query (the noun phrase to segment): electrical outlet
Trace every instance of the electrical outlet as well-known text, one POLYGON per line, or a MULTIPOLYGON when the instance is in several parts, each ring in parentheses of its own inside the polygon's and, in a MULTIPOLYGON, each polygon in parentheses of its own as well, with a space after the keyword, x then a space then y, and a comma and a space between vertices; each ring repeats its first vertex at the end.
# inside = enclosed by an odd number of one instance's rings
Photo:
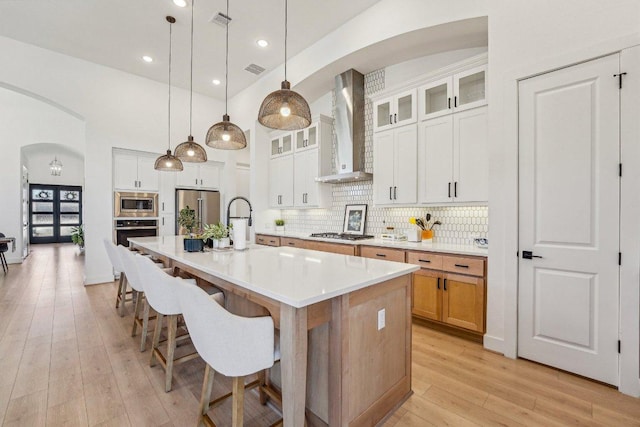
POLYGON ((378 311, 378 330, 380 330, 384 328, 385 326, 385 309, 382 309, 378 311))

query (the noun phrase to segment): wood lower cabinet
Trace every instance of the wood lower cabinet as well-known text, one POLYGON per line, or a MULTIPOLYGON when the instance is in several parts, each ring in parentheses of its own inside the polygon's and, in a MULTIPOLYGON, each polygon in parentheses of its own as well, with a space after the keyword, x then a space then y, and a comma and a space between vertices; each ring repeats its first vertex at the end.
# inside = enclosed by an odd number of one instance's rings
POLYGON ((301 239, 285 237, 281 237, 280 240, 280 246, 287 246, 300 248, 305 249, 309 248, 308 247, 308 243, 310 242, 301 239))
POLYGON ((360 250, 360 255, 363 257, 386 260, 388 261, 405 262, 405 251, 398 249, 391 249, 379 247, 369 246, 362 246, 360 250))
POLYGON ((259 244, 271 246, 280 246, 280 237, 267 235, 260 234, 256 234, 255 239, 256 239, 256 243, 259 244))
POLYGON ((311 241, 307 241, 307 249, 340 254, 347 255, 357 255, 357 250, 358 246, 350 244, 341 244, 326 242, 311 241))
POLYGON ((477 257, 463 257, 417 252, 407 252, 407 262, 422 266, 421 270, 413 274, 413 290, 412 313, 415 317, 438 322, 481 334, 485 332, 485 294, 486 276, 485 259, 477 257))

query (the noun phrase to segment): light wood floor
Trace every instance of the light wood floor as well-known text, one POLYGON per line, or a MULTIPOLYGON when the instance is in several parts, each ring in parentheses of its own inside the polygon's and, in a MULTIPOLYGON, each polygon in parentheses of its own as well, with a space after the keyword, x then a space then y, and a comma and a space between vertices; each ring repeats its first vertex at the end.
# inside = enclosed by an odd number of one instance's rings
MULTIPOLYGON (((175 367, 173 392, 164 393, 162 368, 148 366, 149 352, 138 352, 139 337, 130 338, 131 314, 130 304, 126 318, 119 318, 114 308, 115 284, 82 287, 83 262, 72 245, 41 245, 33 247, 33 252, 22 266, 12 265, 7 276, 0 275, 0 419, 4 426, 68 425, 73 426, 190 426, 194 424, 204 367, 202 361, 197 360, 175 367)), ((606 386, 523 360, 511 360, 484 350, 480 345, 432 331, 421 326, 413 326, 413 394, 384 426, 503 425, 511 426, 528 425, 542 426, 579 425, 640 426, 640 400, 625 396, 606 386)), ((245 423, 249 426, 267 425, 278 417, 272 411, 259 405, 256 395, 249 393, 245 403, 245 423)), ((230 425, 229 409, 223 406, 218 412, 222 425, 230 425)), ((230 383, 217 377, 217 391, 223 390, 230 383)))

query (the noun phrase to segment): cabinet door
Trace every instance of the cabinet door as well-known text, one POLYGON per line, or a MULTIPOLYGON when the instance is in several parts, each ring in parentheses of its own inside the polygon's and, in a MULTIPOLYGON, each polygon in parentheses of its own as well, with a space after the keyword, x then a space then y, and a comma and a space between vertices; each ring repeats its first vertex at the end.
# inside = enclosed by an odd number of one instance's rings
POLYGON ((271 158, 278 157, 292 153, 294 148, 294 133, 286 133, 271 139, 271 158))
POLYGON ((137 156, 125 154, 115 154, 113 159, 114 163, 113 174, 114 172, 114 189, 138 191, 138 182, 137 171, 138 165, 137 160, 137 156))
POLYGON ((279 178, 281 190, 280 194, 282 195, 282 207, 292 207, 294 203, 294 184, 293 180, 294 168, 294 159, 292 155, 282 157, 281 167, 279 169, 279 178))
POLYGON ((173 213, 175 210, 175 186, 177 174, 171 173, 161 173, 160 176, 160 182, 159 201, 158 199, 159 207, 159 213, 162 215, 169 213, 173 213))
POLYGON ((219 189, 220 185, 220 171, 218 166, 207 164, 199 164, 199 182, 201 187, 205 189, 219 189))
POLYGON ((454 111, 461 111, 481 106, 486 104, 487 72, 487 66, 485 65, 453 75, 454 95, 454 111))
POLYGON ((176 231, 175 214, 171 213, 161 215, 160 220, 160 229, 159 231, 161 236, 171 236, 176 235, 176 231))
POLYGON ((420 120, 424 120, 439 117, 443 115, 451 114, 453 107, 453 102, 452 77, 447 77, 429 83, 423 86, 418 90, 419 104, 419 116, 420 120))
POLYGON ((187 187, 194 188, 199 187, 199 179, 198 175, 199 173, 197 164, 185 162, 183 165, 184 169, 176 175, 176 185, 179 187, 187 187))
POLYGON ((394 203, 403 204, 415 204, 417 201, 417 125, 408 125, 394 131, 394 172, 393 199, 394 203))
POLYGON ((388 205, 393 204, 394 166, 394 130, 389 130, 374 135, 374 163, 373 186, 373 200, 375 205, 388 205))
POLYGON ((456 202, 488 202, 488 156, 487 137, 488 133, 487 126, 487 107, 482 107, 453 115, 454 149, 454 197, 456 202))
POLYGON ((420 203, 432 203, 451 202, 453 194, 453 115, 449 115, 429 120, 420 123, 421 136, 420 141, 420 166, 421 180, 420 184, 421 190, 420 203))
POLYGON ((438 321, 442 321, 442 273, 432 270, 422 269, 414 273, 413 280, 412 314, 424 318, 438 321))
POLYGON ((373 108, 374 118, 374 132, 382 131, 391 128, 393 125, 393 104, 394 100, 392 96, 388 98, 384 99, 374 102, 373 108))
POLYGON ((276 158, 270 160, 269 169, 269 206, 273 208, 281 208, 280 182, 280 170, 282 158, 276 158))
POLYGON ((138 157, 137 162, 137 171, 139 184, 138 189, 145 191, 152 191, 156 192, 159 191, 159 172, 154 169, 155 159, 146 157, 138 157))
POLYGON ((479 332, 484 332, 484 279, 477 277, 467 276, 452 274, 445 274, 443 282, 443 299, 442 321, 449 324, 474 331, 479 332))
POLYGON ((294 206, 299 207, 305 207, 306 203, 306 196, 308 184, 308 176, 307 172, 308 164, 308 152, 294 153, 294 174, 293 178, 294 194, 294 206))
POLYGON ((394 126, 402 126, 408 124, 417 122, 417 110, 416 89, 412 89, 394 96, 393 123, 394 126))

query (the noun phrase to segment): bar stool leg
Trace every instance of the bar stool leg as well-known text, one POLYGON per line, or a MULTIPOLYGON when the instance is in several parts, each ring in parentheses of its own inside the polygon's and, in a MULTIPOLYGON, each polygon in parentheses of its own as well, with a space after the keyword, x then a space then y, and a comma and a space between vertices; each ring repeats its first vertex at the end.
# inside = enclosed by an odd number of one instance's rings
POLYGON ((244 377, 234 377, 232 387, 233 400, 232 407, 232 427, 242 427, 243 425, 244 392, 244 377))
POLYGON ((137 324, 139 319, 141 306, 141 297, 142 293, 134 290, 133 295, 135 299, 133 324, 131 336, 135 337, 137 329, 137 324))
POLYGON ((127 289, 128 283, 127 285, 126 275, 125 277, 123 273, 121 273, 120 278, 121 281, 119 290, 120 304, 119 311, 120 317, 124 317, 125 313, 125 305, 127 289))
POLYGON ((118 287, 117 291, 115 308, 118 309, 120 304, 121 296, 121 291, 124 274, 121 272, 118 280, 118 287))
POLYGON ((4 252, 0 252, 0 260, 2 263, 3 270, 5 274, 8 272, 8 266, 4 252))
POLYGON ((172 374, 174 362, 174 357, 176 345, 176 341, 177 325, 178 315, 168 315, 167 318, 167 327, 168 331, 167 348, 166 366, 165 379, 165 391, 167 392, 171 391, 172 387, 172 374))
MULTIPOLYGON (((144 304, 143 322, 142 327, 142 334, 141 338, 140 351, 143 352, 145 351, 147 335, 148 335, 148 329, 150 313, 150 306, 148 302, 144 298, 144 294, 140 292, 139 297, 142 300, 140 304, 144 304)), ((155 336, 155 329, 154 331, 154 338, 155 336)), ((157 328, 158 323, 156 323, 157 328)), ((160 326, 161 328, 161 321, 160 326)), ((157 348, 157 343, 156 346, 157 348)))
MULTIPOLYGON (((150 366, 155 366, 156 361, 156 357, 155 352, 159 345, 160 337, 162 326, 164 316, 162 314, 158 313, 156 317, 156 322, 153 337, 151 353, 150 366)), ((148 306, 148 302, 145 307, 148 306)))
POLYGON ((256 375, 258 376, 259 384, 258 386, 259 398, 261 405, 266 405, 267 401, 267 395, 264 391, 264 387, 265 387, 267 383, 266 380, 267 375, 269 375, 269 370, 262 370, 256 375))
POLYGON ((199 406, 199 410, 198 427, 211 424, 207 415, 209 408, 209 404, 213 387, 215 372, 208 364, 206 364, 204 378, 199 406))

